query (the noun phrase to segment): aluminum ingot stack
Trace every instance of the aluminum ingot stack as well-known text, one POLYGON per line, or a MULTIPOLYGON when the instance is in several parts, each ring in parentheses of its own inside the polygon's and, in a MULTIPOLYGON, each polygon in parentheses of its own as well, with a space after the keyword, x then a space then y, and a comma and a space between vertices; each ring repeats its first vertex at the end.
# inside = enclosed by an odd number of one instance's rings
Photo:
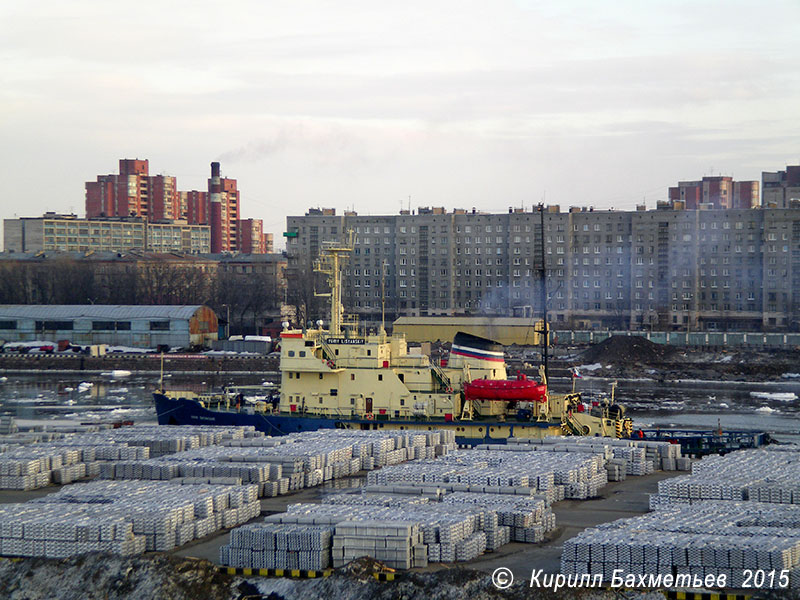
POLYGON ((365 520, 367 521, 345 521, 338 523, 335 527, 332 550, 333 566, 338 567, 364 556, 370 556, 392 568, 401 569, 408 569, 414 566, 427 566, 427 549, 422 542, 422 535, 418 523, 402 521, 365 520))
POLYGON ((332 534, 334 528, 321 526, 290 524, 257 523, 250 524, 234 529, 231 533, 230 544, 220 547, 220 562, 228 566, 265 569, 282 569, 321 570, 330 567, 332 534))

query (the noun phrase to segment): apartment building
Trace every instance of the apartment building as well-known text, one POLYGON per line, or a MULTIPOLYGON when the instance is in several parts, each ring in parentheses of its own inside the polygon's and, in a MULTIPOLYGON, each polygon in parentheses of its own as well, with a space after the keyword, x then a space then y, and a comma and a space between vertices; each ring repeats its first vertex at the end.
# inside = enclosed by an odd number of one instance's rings
POLYGON ((403 316, 467 315, 526 316, 541 313, 540 273, 543 254, 547 273, 546 287, 550 319, 558 326, 581 328, 648 328, 673 330, 800 329, 800 209, 675 210, 666 202, 658 210, 608 211, 574 208, 564 212, 554 205, 543 212, 514 209, 499 214, 430 208, 388 216, 338 215, 331 209, 311 209, 305 216, 288 217, 286 235, 290 286, 293 272, 308 271, 324 240, 342 239, 349 229, 356 239, 352 256, 344 271, 343 298, 346 308, 369 324, 377 324, 384 309, 388 319, 403 316))
POLYGON ((81 219, 74 215, 47 213, 41 217, 32 217, 4 220, 4 249, 8 252, 33 252, 52 251, 75 252, 100 251, 125 252, 132 250, 142 250, 160 252, 210 253, 210 228, 206 225, 190 225, 183 221, 170 221, 162 223, 149 222, 140 217, 81 219))
POLYGON ((762 172, 762 205, 766 208, 790 208, 794 206, 800 205, 800 166, 787 166, 785 170, 774 172, 762 172))

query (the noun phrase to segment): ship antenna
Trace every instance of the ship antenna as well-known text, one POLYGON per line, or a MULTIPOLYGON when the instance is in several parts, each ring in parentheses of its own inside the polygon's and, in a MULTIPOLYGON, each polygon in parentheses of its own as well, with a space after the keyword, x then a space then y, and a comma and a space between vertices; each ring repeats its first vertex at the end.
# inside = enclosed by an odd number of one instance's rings
POLYGON ((546 274, 545 255, 545 237, 544 214, 544 204, 539 204, 541 236, 541 267, 540 271, 542 312, 543 324, 542 330, 543 336, 543 349, 542 353, 543 359, 543 364, 545 377, 548 377, 548 360, 549 330, 547 320, 548 319, 547 310, 546 274))

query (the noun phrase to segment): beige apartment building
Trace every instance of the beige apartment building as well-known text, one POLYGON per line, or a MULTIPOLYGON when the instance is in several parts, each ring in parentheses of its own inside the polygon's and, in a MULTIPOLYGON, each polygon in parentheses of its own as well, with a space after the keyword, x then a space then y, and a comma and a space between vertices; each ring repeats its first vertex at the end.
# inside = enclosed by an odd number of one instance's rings
POLYGON ((210 253, 210 228, 206 225, 190 225, 183 221, 161 222, 149 222, 140 217, 81 219, 74 216, 46 212, 45 216, 4 220, 4 251, 12 252, 62 251, 66 252, 105 251, 122 252, 132 250, 143 250, 156 252, 210 253))

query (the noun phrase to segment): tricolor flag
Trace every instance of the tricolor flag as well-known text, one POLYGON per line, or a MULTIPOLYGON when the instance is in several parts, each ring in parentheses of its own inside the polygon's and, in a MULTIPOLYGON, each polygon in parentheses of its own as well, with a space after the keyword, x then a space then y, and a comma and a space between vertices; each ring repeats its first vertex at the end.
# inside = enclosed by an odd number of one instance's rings
POLYGON ((579 367, 573 367, 572 370, 572 377, 575 379, 582 378, 582 376, 578 368, 579 367))

